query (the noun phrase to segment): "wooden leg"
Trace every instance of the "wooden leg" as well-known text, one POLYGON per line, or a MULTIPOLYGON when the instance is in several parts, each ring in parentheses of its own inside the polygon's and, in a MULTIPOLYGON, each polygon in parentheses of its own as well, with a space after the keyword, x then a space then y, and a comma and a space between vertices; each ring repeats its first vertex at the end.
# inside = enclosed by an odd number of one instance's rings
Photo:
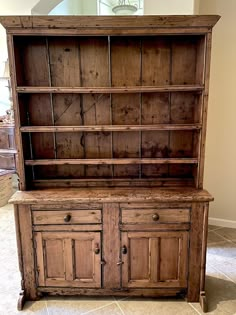
POLYGON ((204 313, 208 312, 208 308, 206 296, 205 291, 201 291, 200 294, 199 300, 202 310, 204 313))
POLYGON ((23 309, 25 302, 25 291, 23 290, 21 290, 19 296, 17 304, 17 310, 20 311, 23 309))

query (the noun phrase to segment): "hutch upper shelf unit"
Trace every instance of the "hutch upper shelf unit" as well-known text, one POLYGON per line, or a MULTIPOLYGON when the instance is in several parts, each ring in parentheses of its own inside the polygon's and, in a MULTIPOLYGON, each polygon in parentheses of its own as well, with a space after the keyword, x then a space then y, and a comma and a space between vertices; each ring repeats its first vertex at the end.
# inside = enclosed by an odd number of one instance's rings
POLYGON ((41 294, 107 294, 156 296, 185 294, 190 302, 200 300, 204 306, 204 274, 208 202, 213 198, 203 189, 203 177, 211 40, 211 31, 220 16, 135 16, 130 17, 34 16, 0 18, 7 31, 16 126, 17 158, 17 168, 20 179, 20 190, 14 198, 20 262, 23 281, 19 309, 24 298, 35 299, 41 294))

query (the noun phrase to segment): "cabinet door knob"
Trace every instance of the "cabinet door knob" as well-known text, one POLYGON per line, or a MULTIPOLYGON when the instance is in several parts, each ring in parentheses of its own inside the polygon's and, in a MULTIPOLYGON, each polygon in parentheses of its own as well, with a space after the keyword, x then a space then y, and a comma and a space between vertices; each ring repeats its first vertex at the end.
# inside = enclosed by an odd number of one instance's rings
POLYGON ((159 215, 156 213, 152 215, 152 220, 154 221, 158 221, 159 219, 159 215))
POLYGON ((122 254, 127 254, 127 248, 124 244, 122 247, 122 254))
POLYGON ((64 217, 64 222, 68 222, 66 223, 70 222, 71 218, 71 216, 72 215, 68 214, 64 217))
POLYGON ((96 244, 96 246, 94 250, 94 252, 97 256, 100 252, 100 249, 98 244, 96 244))

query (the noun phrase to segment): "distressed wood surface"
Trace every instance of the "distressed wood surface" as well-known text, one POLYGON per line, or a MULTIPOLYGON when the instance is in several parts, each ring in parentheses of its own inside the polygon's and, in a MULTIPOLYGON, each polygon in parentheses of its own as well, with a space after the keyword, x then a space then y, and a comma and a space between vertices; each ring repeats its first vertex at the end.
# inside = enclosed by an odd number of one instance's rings
POLYGON ((212 201, 213 197, 205 190, 199 190, 192 188, 139 188, 127 187, 125 188, 94 188, 93 190, 80 188, 60 189, 46 189, 31 191, 19 191, 14 194, 10 200, 9 203, 36 204, 55 204, 55 202, 63 204, 69 203, 73 204, 82 202, 90 202, 91 200, 94 202, 157 202, 203 202, 212 201))
POLYGON ((96 223, 101 223, 101 214, 100 210, 66 210, 54 211, 47 210, 43 211, 33 211, 32 215, 33 223, 34 224, 38 225, 49 224, 64 224, 66 223, 64 219, 68 214, 70 216, 70 220, 68 221, 68 225, 71 224, 75 224, 96 223))
POLYGON ((199 124, 154 124, 152 125, 100 125, 78 126, 30 126, 21 127, 20 130, 22 132, 79 132, 83 131, 86 132, 109 131, 144 131, 175 130, 197 130, 201 129, 201 125, 199 124))
POLYGON ((116 28, 128 27, 133 28, 142 27, 149 28, 160 27, 164 28, 185 27, 185 28, 192 27, 207 27, 212 28, 219 19, 220 17, 216 15, 184 15, 180 16, 176 15, 167 15, 165 16, 135 16, 127 17, 123 16, 119 17, 101 16, 93 16, 93 18, 89 18, 85 16, 78 16, 80 17, 72 16, 68 17, 62 16, 51 17, 43 16, 1 16, 0 19, 1 24, 6 28, 53 28, 54 32, 59 28, 98 28, 96 29, 109 27, 116 28))
POLYGON ((88 94, 95 93, 93 94, 100 93, 98 94, 104 93, 108 94, 113 93, 127 94, 128 93, 132 94, 135 93, 141 93, 160 92, 164 92, 173 91, 171 92, 186 91, 200 92, 204 89, 202 85, 177 85, 155 86, 130 86, 127 84, 125 84, 124 87, 117 85, 119 86, 113 87, 108 86, 104 87, 59 87, 61 86, 55 87, 49 87, 45 86, 35 87, 26 86, 28 87, 19 86, 15 89, 19 93, 79 93, 88 94))
POLYGON ((32 160, 25 160, 25 164, 28 165, 66 165, 64 164, 73 165, 81 164, 84 165, 92 165, 103 164, 107 165, 112 164, 119 164, 123 165, 132 164, 130 165, 137 164, 171 164, 169 163, 178 164, 196 164, 198 163, 198 159, 194 158, 174 158, 170 159, 166 158, 160 159, 162 158, 146 158, 142 159, 136 158, 120 158, 106 159, 102 159, 96 158, 92 159, 86 158, 88 159, 66 159, 60 158, 62 159, 50 159, 52 160, 47 159, 37 160, 38 159, 32 160))
POLYGON ((120 242, 119 219, 119 205, 117 204, 108 203, 103 205, 103 256, 105 264, 103 267, 103 282, 104 288, 109 289, 116 288, 120 288, 121 284, 120 279, 120 268, 121 266, 117 264, 120 260, 120 242))
POLYGON ((127 210, 123 209, 121 213, 122 217, 122 223, 140 224, 141 223, 156 223, 157 226, 159 222, 160 223, 168 223, 185 222, 189 222, 190 218, 189 217, 189 209, 170 209, 166 208, 168 209, 149 209, 141 210, 143 209, 138 210, 128 209, 127 210), (159 218, 155 221, 153 218, 155 215, 159 218))

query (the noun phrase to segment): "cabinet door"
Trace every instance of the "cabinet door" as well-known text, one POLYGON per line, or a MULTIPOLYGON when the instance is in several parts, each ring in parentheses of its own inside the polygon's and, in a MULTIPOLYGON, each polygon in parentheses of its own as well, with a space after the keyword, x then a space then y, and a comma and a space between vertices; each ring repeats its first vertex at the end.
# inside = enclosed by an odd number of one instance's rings
POLYGON ((187 287, 187 268, 188 246, 188 232, 182 231, 178 232, 122 232, 122 259, 123 263, 122 268, 122 287, 134 287, 138 288, 144 287, 148 288, 161 287, 165 288, 166 287, 187 287))
POLYGON ((88 232, 84 233, 78 232, 38 232, 34 234, 35 242, 37 263, 38 285, 42 286, 73 287, 87 287, 96 288, 101 287, 101 275, 100 232, 88 232))

